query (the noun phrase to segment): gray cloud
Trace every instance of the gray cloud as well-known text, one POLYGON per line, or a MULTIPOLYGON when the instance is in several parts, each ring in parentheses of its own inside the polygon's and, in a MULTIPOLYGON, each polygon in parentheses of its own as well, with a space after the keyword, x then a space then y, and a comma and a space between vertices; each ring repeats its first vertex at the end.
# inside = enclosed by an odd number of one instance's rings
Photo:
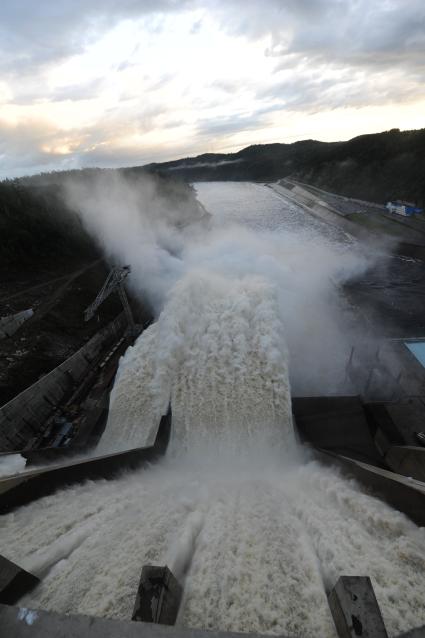
POLYGON ((85 46, 121 19, 134 18, 173 11, 181 11, 186 5, 191 4, 191 0, 106 0, 57 0, 52 4, 51 0, 3 0, 0 4, 0 68, 6 73, 23 72, 29 68, 33 70, 40 66, 83 51, 85 46))
MULTIPOLYGON (((80 52, 121 20, 143 18, 151 34, 161 31, 164 13, 200 9, 215 19, 226 33, 254 40, 265 38, 264 55, 268 56, 275 71, 273 82, 250 75, 247 68, 246 77, 226 78, 215 77, 213 68, 201 86, 181 86, 182 95, 190 98, 195 115, 195 135, 185 148, 175 147, 176 154, 188 155, 189 149, 202 152, 206 137, 221 138, 243 131, 266 128, 273 113, 295 111, 308 113, 331 109, 406 102, 424 97, 425 63, 425 0, 250 0, 78 0, 3 0, 0 4, 0 67, 4 81, 13 95, 12 103, 26 105, 44 101, 77 101, 94 98, 102 92, 104 77, 49 91, 42 74, 45 67, 80 52), (254 110, 207 119, 204 112, 223 105, 223 100, 243 93, 255 96, 254 110)), ((168 150, 123 148, 116 141, 159 128, 173 128, 190 123, 184 116, 172 114, 173 104, 158 104, 153 97, 156 91, 177 79, 166 68, 160 76, 143 78, 143 97, 138 86, 118 96, 119 103, 92 126, 78 131, 66 132, 42 122, 27 121, 15 127, 0 123, 0 155, 4 169, 13 172, 38 170, 42 167, 57 167, 140 163, 172 158, 168 150), (72 150, 66 156, 50 149, 59 149, 62 142, 72 150)), ((128 59, 115 61, 112 73, 123 72, 134 64, 132 57, 139 49, 137 45, 128 59)), ((207 20, 195 13, 191 33, 201 32, 207 20)))
POLYGON ((97 97, 105 83, 104 78, 96 78, 94 80, 80 84, 71 85, 56 89, 48 98, 52 101, 62 101, 69 100, 76 101, 92 99, 97 97))
MULTIPOLYGON (((257 96, 259 100, 268 99, 274 100, 269 108, 265 107, 265 112, 278 111, 299 111, 309 113, 326 110, 348 107, 354 107, 358 108, 373 105, 389 104, 399 102, 400 98, 400 86, 393 76, 394 84, 383 79, 377 80, 373 77, 354 76, 348 72, 336 79, 313 77, 309 74, 299 73, 297 77, 289 79, 283 82, 274 84, 260 91, 257 96)), ((417 85, 406 86, 404 90, 404 100, 414 99, 417 95, 417 85)))
POLYGON ((424 97, 423 83, 425 75, 425 2, 420 0, 301 0, 229 0, 226 3, 216 0, 213 4, 223 28, 232 33, 254 39, 268 35, 270 43, 264 53, 276 59, 276 85, 258 92, 257 97, 274 96, 283 101, 282 108, 293 109, 347 106, 361 106, 424 97), (280 71, 290 72, 295 77, 288 81, 279 80, 280 71), (332 70, 341 70, 341 79, 334 78, 331 83, 327 78, 332 70), (361 73, 368 75, 362 80, 361 73), (316 79, 310 78, 315 73, 316 79))
MULTIPOLYGON (((287 18, 270 24, 270 44, 265 53, 276 59, 276 81, 268 87, 260 89, 257 93, 258 100, 278 100, 283 109, 299 111, 312 111, 345 107, 358 107, 405 102, 424 97, 423 83, 425 76, 425 3, 421 0, 380 0, 373 2, 366 0, 313 0, 295 5, 291 2, 279 3, 287 18)), ((270 4, 276 9, 275 0, 269 0, 270 4)))
POLYGON ((197 134, 201 136, 206 136, 210 137, 230 135, 234 134, 240 131, 251 130, 261 128, 264 123, 263 113, 254 112, 247 114, 237 114, 224 117, 218 117, 211 119, 200 119, 197 123, 197 134))
MULTIPOLYGON (((26 69, 82 51, 87 43, 95 39, 118 21, 126 18, 151 17, 157 29, 156 17, 167 12, 177 12, 192 8, 204 8, 220 20, 222 28, 234 34, 255 38, 270 35, 271 43, 267 50, 268 55, 286 56, 293 54, 326 63, 347 63, 377 66, 397 63, 407 66, 424 66, 425 42, 425 3, 421 0, 293 0, 119 0, 56 0, 53 9, 51 0, 3 0, 0 6, 0 48, 3 54, 1 64, 5 71, 26 69)), ((192 27, 196 33, 202 26, 202 20, 197 20, 192 27)), ((122 61, 122 68, 129 62, 122 61)))
POLYGON ((322 61, 364 63, 371 66, 385 63, 388 58, 392 63, 396 60, 407 65, 424 64, 425 40, 425 3, 421 0, 329 0, 226 0, 216 0, 210 3, 221 19, 223 28, 232 33, 253 38, 269 35, 272 43, 267 50, 268 55, 284 56, 294 54, 322 61))
POLYGON ((424 65, 425 43, 425 6, 422 0, 406 0, 397 3, 380 1, 372 3, 361 0, 357 2, 346 2, 343 11, 338 0, 329 0, 329 6, 334 9, 325 13, 324 18, 296 30, 292 35, 285 52, 305 56, 315 61, 338 64, 364 65, 371 68, 399 65, 408 68, 424 65))
MULTIPOLYGON (((30 119, 15 126, 0 120, 0 180, 12 176, 20 176, 54 170, 64 170, 97 166, 102 167, 115 167, 141 165, 153 162, 167 161, 188 151, 188 147, 183 143, 174 147, 172 151, 166 148, 156 147, 137 148, 133 146, 116 145, 116 139, 123 138, 131 132, 139 130, 146 124, 125 118, 121 120, 112 114, 109 119, 103 120, 99 123, 83 129, 64 131, 42 120, 30 119), (61 152, 61 143, 70 147, 66 155, 61 152), (114 139, 110 138, 113 131, 114 139)), ((198 153, 203 148, 194 142, 189 149, 189 153, 198 153)))
POLYGON ((60 167, 65 168, 72 167, 72 158, 59 155, 45 150, 57 141, 58 130, 45 122, 33 120, 29 120, 18 125, 11 125, 0 121, 0 179, 12 175, 20 175, 49 170, 60 167))
POLYGON ((217 117, 213 119, 200 119, 197 123, 197 131, 199 135, 206 136, 210 136, 231 135, 241 131, 261 129, 267 126, 270 113, 282 111, 286 108, 286 104, 282 101, 276 103, 266 104, 248 113, 233 114, 225 117, 217 117))

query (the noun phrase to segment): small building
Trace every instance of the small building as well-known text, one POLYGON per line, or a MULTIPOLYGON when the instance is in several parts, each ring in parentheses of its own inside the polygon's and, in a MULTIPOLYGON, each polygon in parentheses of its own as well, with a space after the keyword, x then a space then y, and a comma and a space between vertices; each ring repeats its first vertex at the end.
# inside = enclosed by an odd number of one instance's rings
POLYGON ((392 202, 390 200, 386 205, 386 207, 389 212, 404 216, 411 216, 411 215, 423 213, 423 209, 416 206, 412 203, 400 200, 397 200, 392 202))

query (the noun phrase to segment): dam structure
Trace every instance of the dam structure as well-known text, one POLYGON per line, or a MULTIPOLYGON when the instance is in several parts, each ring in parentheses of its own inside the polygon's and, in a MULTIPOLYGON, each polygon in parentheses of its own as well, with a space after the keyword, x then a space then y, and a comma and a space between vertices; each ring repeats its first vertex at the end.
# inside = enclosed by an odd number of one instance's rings
POLYGON ((196 183, 198 198, 212 216, 208 228, 190 229, 173 255, 179 266, 162 275, 167 282, 155 320, 121 350, 101 436, 90 449, 49 463, 44 460, 0 478, 1 551, 8 570, 11 564, 39 580, 21 588, 20 595, 0 597, 0 628, 18 637, 50 635, 113 636, 158 635, 205 636, 233 632, 302 638, 350 636, 401 636, 425 626, 425 482, 411 463, 405 471, 396 449, 414 448, 415 468, 424 464, 420 446, 408 446, 398 430, 393 401, 373 401, 359 390, 370 371, 355 371, 354 342, 357 354, 376 346, 376 331, 344 292, 344 284, 362 276, 383 254, 366 252, 349 233, 314 216, 264 185, 248 183, 196 183), (147 619, 143 596, 157 596, 148 588, 148 567, 163 567, 160 600, 171 628, 161 627, 161 612, 147 619), (32 483, 37 486, 33 499, 28 497, 32 483))

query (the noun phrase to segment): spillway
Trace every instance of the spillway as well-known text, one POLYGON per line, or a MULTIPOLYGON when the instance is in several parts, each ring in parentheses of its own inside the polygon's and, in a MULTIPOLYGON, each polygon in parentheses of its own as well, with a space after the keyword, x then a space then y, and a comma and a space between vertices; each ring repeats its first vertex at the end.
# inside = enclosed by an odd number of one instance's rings
MULTIPOLYGON (((417 526, 379 500, 362 492, 356 483, 310 459, 296 444, 291 418, 290 391, 291 352, 297 344, 296 317, 288 330, 287 321, 300 302, 290 281, 293 275, 302 293, 309 288, 295 268, 293 227, 287 235, 288 219, 301 228, 298 241, 303 244, 323 231, 324 242, 350 244, 346 236, 330 236, 326 224, 317 229, 302 210, 285 203, 260 185, 215 185, 198 185, 199 196, 221 225, 224 210, 232 219, 227 234, 201 248, 202 256, 192 247, 185 256, 186 270, 169 292, 158 320, 130 347, 122 361, 111 399, 109 420, 98 450, 126 449, 152 442, 158 418, 171 400, 173 412, 173 432, 168 456, 156 465, 109 481, 87 482, 39 500, 4 517, 2 533, 3 553, 27 570, 43 577, 42 584, 22 601, 27 607, 129 619, 142 566, 147 563, 167 564, 184 583, 184 596, 177 623, 181 626, 311 637, 336 635, 325 594, 342 574, 370 575, 390 636, 425 623, 425 534, 417 526), (238 229, 242 221, 267 237, 267 247, 238 229)), ((325 263, 335 264, 333 251, 325 263)))

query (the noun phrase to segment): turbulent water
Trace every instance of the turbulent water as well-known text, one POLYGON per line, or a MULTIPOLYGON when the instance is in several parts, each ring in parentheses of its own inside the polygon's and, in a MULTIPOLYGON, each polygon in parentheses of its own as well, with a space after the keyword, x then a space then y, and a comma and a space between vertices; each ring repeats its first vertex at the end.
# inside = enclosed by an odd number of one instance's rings
MULTIPOLYGON (((129 619, 142 566, 147 563, 167 564, 184 584, 184 597, 177 624, 184 626, 302 636, 336 636, 325 595, 341 575, 370 575, 391 636, 425 622, 425 533, 380 501, 362 493, 355 483, 305 457, 295 441, 291 418, 285 316, 281 295, 267 257, 267 268, 248 267, 221 245, 212 261, 211 250, 196 268, 189 268, 170 291, 158 321, 143 334, 123 358, 111 400, 110 418, 99 451, 137 446, 153 440, 159 419, 172 401, 173 431, 170 454, 156 466, 127 474, 116 480, 89 482, 41 499, 3 518, 2 553, 43 578, 42 585, 23 601, 29 607, 129 619)), ((241 192, 252 201, 247 213, 263 205, 263 224, 268 222, 264 202, 272 207, 269 222, 285 225, 284 216, 300 215, 303 235, 309 229, 306 214, 287 205, 257 185, 233 185, 233 200, 237 202, 241 192)), ((217 192, 215 207, 223 212, 225 195, 231 208, 232 184, 217 192)), ((213 185, 198 188, 205 204, 213 209, 213 185)), ((246 214, 250 225, 255 214, 246 214)))
POLYGON ((293 443, 286 350, 275 289, 258 277, 246 277, 229 281, 222 276, 198 273, 189 275, 177 285, 159 320, 144 333, 122 362, 112 396, 108 424, 100 445, 101 450, 136 447, 153 442, 160 416, 165 413, 171 400, 173 416, 173 432, 172 447, 174 452, 205 445, 221 446, 225 450, 231 445, 239 449, 261 444, 269 448, 276 446, 286 449, 293 443))

